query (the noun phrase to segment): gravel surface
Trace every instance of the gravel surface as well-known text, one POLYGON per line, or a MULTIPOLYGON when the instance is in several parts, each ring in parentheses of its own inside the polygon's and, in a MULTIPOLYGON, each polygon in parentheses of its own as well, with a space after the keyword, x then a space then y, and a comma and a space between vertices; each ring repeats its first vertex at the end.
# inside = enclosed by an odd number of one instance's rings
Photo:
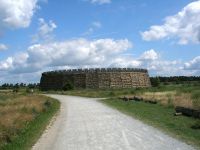
POLYGON ((54 95, 47 95, 57 99, 61 102, 61 108, 60 112, 55 119, 52 124, 45 132, 33 148, 33 150, 192 150, 193 148, 186 144, 163 133, 156 129, 128 116, 101 103, 96 100, 98 99, 85 98, 72 96, 54 95))

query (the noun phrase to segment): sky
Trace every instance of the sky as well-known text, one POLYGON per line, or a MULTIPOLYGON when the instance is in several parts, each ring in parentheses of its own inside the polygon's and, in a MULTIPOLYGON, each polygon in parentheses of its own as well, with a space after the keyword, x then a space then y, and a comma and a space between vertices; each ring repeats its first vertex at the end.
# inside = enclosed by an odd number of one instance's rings
POLYGON ((46 71, 57 70, 83 68, 109 68, 113 67, 122 68, 143 68, 148 69, 150 76, 200 76, 200 0, 169 0, 165 1, 157 0, 55 0, 0 0, 0 84, 23 82, 27 83, 40 81, 41 73, 46 71))

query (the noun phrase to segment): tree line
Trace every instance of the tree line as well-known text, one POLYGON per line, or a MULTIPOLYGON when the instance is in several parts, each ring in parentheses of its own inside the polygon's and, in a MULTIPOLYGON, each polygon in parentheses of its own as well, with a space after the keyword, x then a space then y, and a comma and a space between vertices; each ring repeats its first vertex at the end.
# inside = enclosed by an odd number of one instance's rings
POLYGON ((200 81, 200 76, 177 76, 163 77, 159 76, 157 77, 150 77, 153 78, 159 78, 160 82, 169 82, 184 81, 200 81))
POLYGON ((18 83, 14 84, 10 83, 5 83, 1 85, 0 88, 1 89, 9 89, 24 88, 28 88, 33 89, 41 87, 40 86, 40 84, 38 83, 31 83, 27 84, 23 83, 18 83))
POLYGON ((183 83, 196 82, 194 81, 200 82, 200 76, 175 76, 165 77, 158 76, 154 77, 150 77, 150 79, 152 86, 159 86, 161 82, 162 83, 166 84, 170 83, 174 83, 179 84, 183 83))

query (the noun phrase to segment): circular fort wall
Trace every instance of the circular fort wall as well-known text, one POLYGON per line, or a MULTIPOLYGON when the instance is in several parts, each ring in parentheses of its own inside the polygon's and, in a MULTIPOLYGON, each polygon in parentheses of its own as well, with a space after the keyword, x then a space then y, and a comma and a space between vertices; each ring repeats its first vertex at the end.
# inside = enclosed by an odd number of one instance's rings
POLYGON ((85 69, 83 70, 81 69, 57 71, 46 72, 42 74, 41 81, 41 89, 44 90, 61 90, 64 85, 69 83, 74 85, 75 88, 121 88, 142 87, 147 87, 151 86, 149 77, 148 72, 147 70, 143 69, 134 69, 130 68, 120 69, 114 68, 110 69, 106 69, 102 68, 104 69, 85 69))
POLYGON ((147 87, 151 86, 149 78, 148 73, 142 72, 98 72, 96 73, 87 73, 86 76, 86 88, 123 88, 140 87, 147 87))

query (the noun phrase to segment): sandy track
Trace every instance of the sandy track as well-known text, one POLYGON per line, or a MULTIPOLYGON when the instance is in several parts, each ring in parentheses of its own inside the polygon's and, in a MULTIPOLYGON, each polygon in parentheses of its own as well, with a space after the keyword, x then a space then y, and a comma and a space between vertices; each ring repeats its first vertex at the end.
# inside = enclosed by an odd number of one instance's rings
POLYGON ((33 150, 190 150, 194 149, 190 146, 166 135, 156 129, 145 124, 137 120, 123 114, 113 109, 108 107, 94 99, 70 96, 54 95, 48 95, 57 99, 61 102, 61 110, 50 128, 48 128, 33 148, 33 150))

